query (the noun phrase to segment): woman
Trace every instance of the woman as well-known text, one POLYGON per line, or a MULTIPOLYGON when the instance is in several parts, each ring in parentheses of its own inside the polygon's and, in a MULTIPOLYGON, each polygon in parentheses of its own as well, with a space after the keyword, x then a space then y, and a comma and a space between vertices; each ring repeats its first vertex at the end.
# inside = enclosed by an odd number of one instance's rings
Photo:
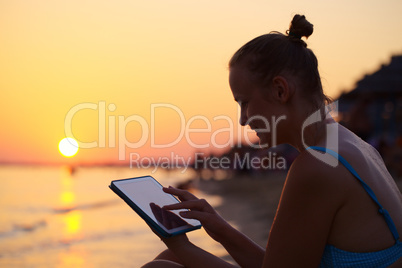
MULTIPOLYGON (((234 97, 241 107, 240 125, 248 125, 256 131, 262 145, 276 140, 277 144, 287 143, 298 149, 300 153, 289 170, 266 248, 262 248, 224 221, 205 200, 198 199, 187 191, 165 187, 164 192, 176 195, 184 202, 164 207, 170 210, 182 208, 191 209, 181 216, 199 220, 209 235, 224 246, 228 252, 241 267, 385 267, 402 265, 402 245, 398 234, 402 234, 402 199, 401 194, 376 150, 348 130, 339 125, 325 114, 325 105, 329 100, 323 93, 315 55, 301 38, 311 36, 314 27, 302 16, 296 14, 286 35, 274 32, 253 39, 238 50, 229 63, 230 71, 229 82, 234 97), (274 133, 264 131, 266 120, 282 118, 274 133)), ((168 239, 162 239, 168 249, 144 267, 233 267, 232 265, 193 245, 184 234, 168 239)))

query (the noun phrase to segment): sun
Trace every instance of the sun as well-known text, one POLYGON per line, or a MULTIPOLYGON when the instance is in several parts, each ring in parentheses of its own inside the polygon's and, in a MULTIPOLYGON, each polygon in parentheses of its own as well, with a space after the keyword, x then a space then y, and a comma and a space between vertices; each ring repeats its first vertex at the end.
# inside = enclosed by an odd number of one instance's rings
POLYGON ((58 145, 59 151, 64 157, 72 157, 78 153, 79 147, 78 143, 75 139, 68 137, 61 140, 58 145))

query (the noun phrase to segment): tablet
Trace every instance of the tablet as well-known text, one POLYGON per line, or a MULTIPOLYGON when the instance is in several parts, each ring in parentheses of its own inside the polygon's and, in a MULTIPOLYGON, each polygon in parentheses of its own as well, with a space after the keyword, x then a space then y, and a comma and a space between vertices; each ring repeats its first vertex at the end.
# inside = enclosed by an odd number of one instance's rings
POLYGON ((185 211, 185 209, 170 211, 162 209, 163 206, 181 202, 171 194, 163 192, 162 185, 150 176, 142 176, 144 177, 139 177, 117 180, 112 181, 109 187, 131 207, 140 216, 146 221, 148 225, 152 228, 159 234, 164 237, 169 237, 188 232, 200 228, 201 224, 198 220, 182 218, 179 214, 180 211, 185 211))

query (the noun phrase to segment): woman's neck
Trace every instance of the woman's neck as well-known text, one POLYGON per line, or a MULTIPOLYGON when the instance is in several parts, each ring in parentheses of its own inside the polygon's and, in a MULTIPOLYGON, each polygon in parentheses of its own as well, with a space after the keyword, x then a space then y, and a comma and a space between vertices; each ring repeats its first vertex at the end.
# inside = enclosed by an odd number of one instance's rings
POLYGON ((329 124, 336 123, 329 113, 324 113, 324 111, 319 110, 307 116, 301 117, 295 125, 296 127, 292 133, 290 137, 290 144, 294 147, 300 152, 305 150, 307 147, 312 146, 325 145, 330 134, 329 131, 333 131, 326 126, 329 124))

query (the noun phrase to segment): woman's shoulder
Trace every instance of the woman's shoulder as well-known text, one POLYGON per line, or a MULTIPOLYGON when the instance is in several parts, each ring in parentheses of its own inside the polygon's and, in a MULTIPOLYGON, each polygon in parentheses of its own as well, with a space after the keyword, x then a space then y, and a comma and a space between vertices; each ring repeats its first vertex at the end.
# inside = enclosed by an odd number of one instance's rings
POLYGON ((299 154, 292 164, 289 170, 289 175, 300 177, 310 178, 311 179, 316 178, 320 178, 325 177, 329 179, 334 178, 341 172, 343 171, 339 169, 339 163, 338 159, 331 154, 315 150, 305 150, 299 154))
MULTIPOLYGON (((306 188, 311 188, 318 192, 316 194, 331 196, 337 196, 336 200, 339 202, 345 201, 351 193, 352 189, 356 187, 356 182, 349 170, 332 155, 327 153, 311 150, 306 150, 299 154, 290 167, 286 183, 290 186, 299 189, 302 193, 306 188)), ((346 154, 348 159, 356 159, 361 157, 360 152, 355 151, 344 148, 340 148, 339 155, 346 154)))
POLYGON ((353 169, 363 172, 368 169, 372 171, 376 170, 383 170, 385 166, 380 155, 375 148, 370 145, 348 130, 342 127, 339 132, 338 142, 333 146, 329 146, 326 144, 321 144, 317 146, 301 152, 292 165, 290 172, 295 173, 299 176, 315 177, 315 176, 331 178, 337 181, 343 181, 342 183, 349 181, 349 178, 354 176, 349 172, 353 169), (342 180, 342 178, 346 178, 346 180, 342 180))
POLYGON ((289 170, 286 182, 287 188, 292 188, 301 193, 308 191, 315 195, 322 196, 330 196, 335 197, 340 202, 346 198, 348 187, 345 187, 348 182, 348 178, 350 175, 343 168, 338 165, 333 165, 333 163, 329 163, 320 157, 320 155, 315 155, 307 151, 302 151, 292 164, 289 170))

